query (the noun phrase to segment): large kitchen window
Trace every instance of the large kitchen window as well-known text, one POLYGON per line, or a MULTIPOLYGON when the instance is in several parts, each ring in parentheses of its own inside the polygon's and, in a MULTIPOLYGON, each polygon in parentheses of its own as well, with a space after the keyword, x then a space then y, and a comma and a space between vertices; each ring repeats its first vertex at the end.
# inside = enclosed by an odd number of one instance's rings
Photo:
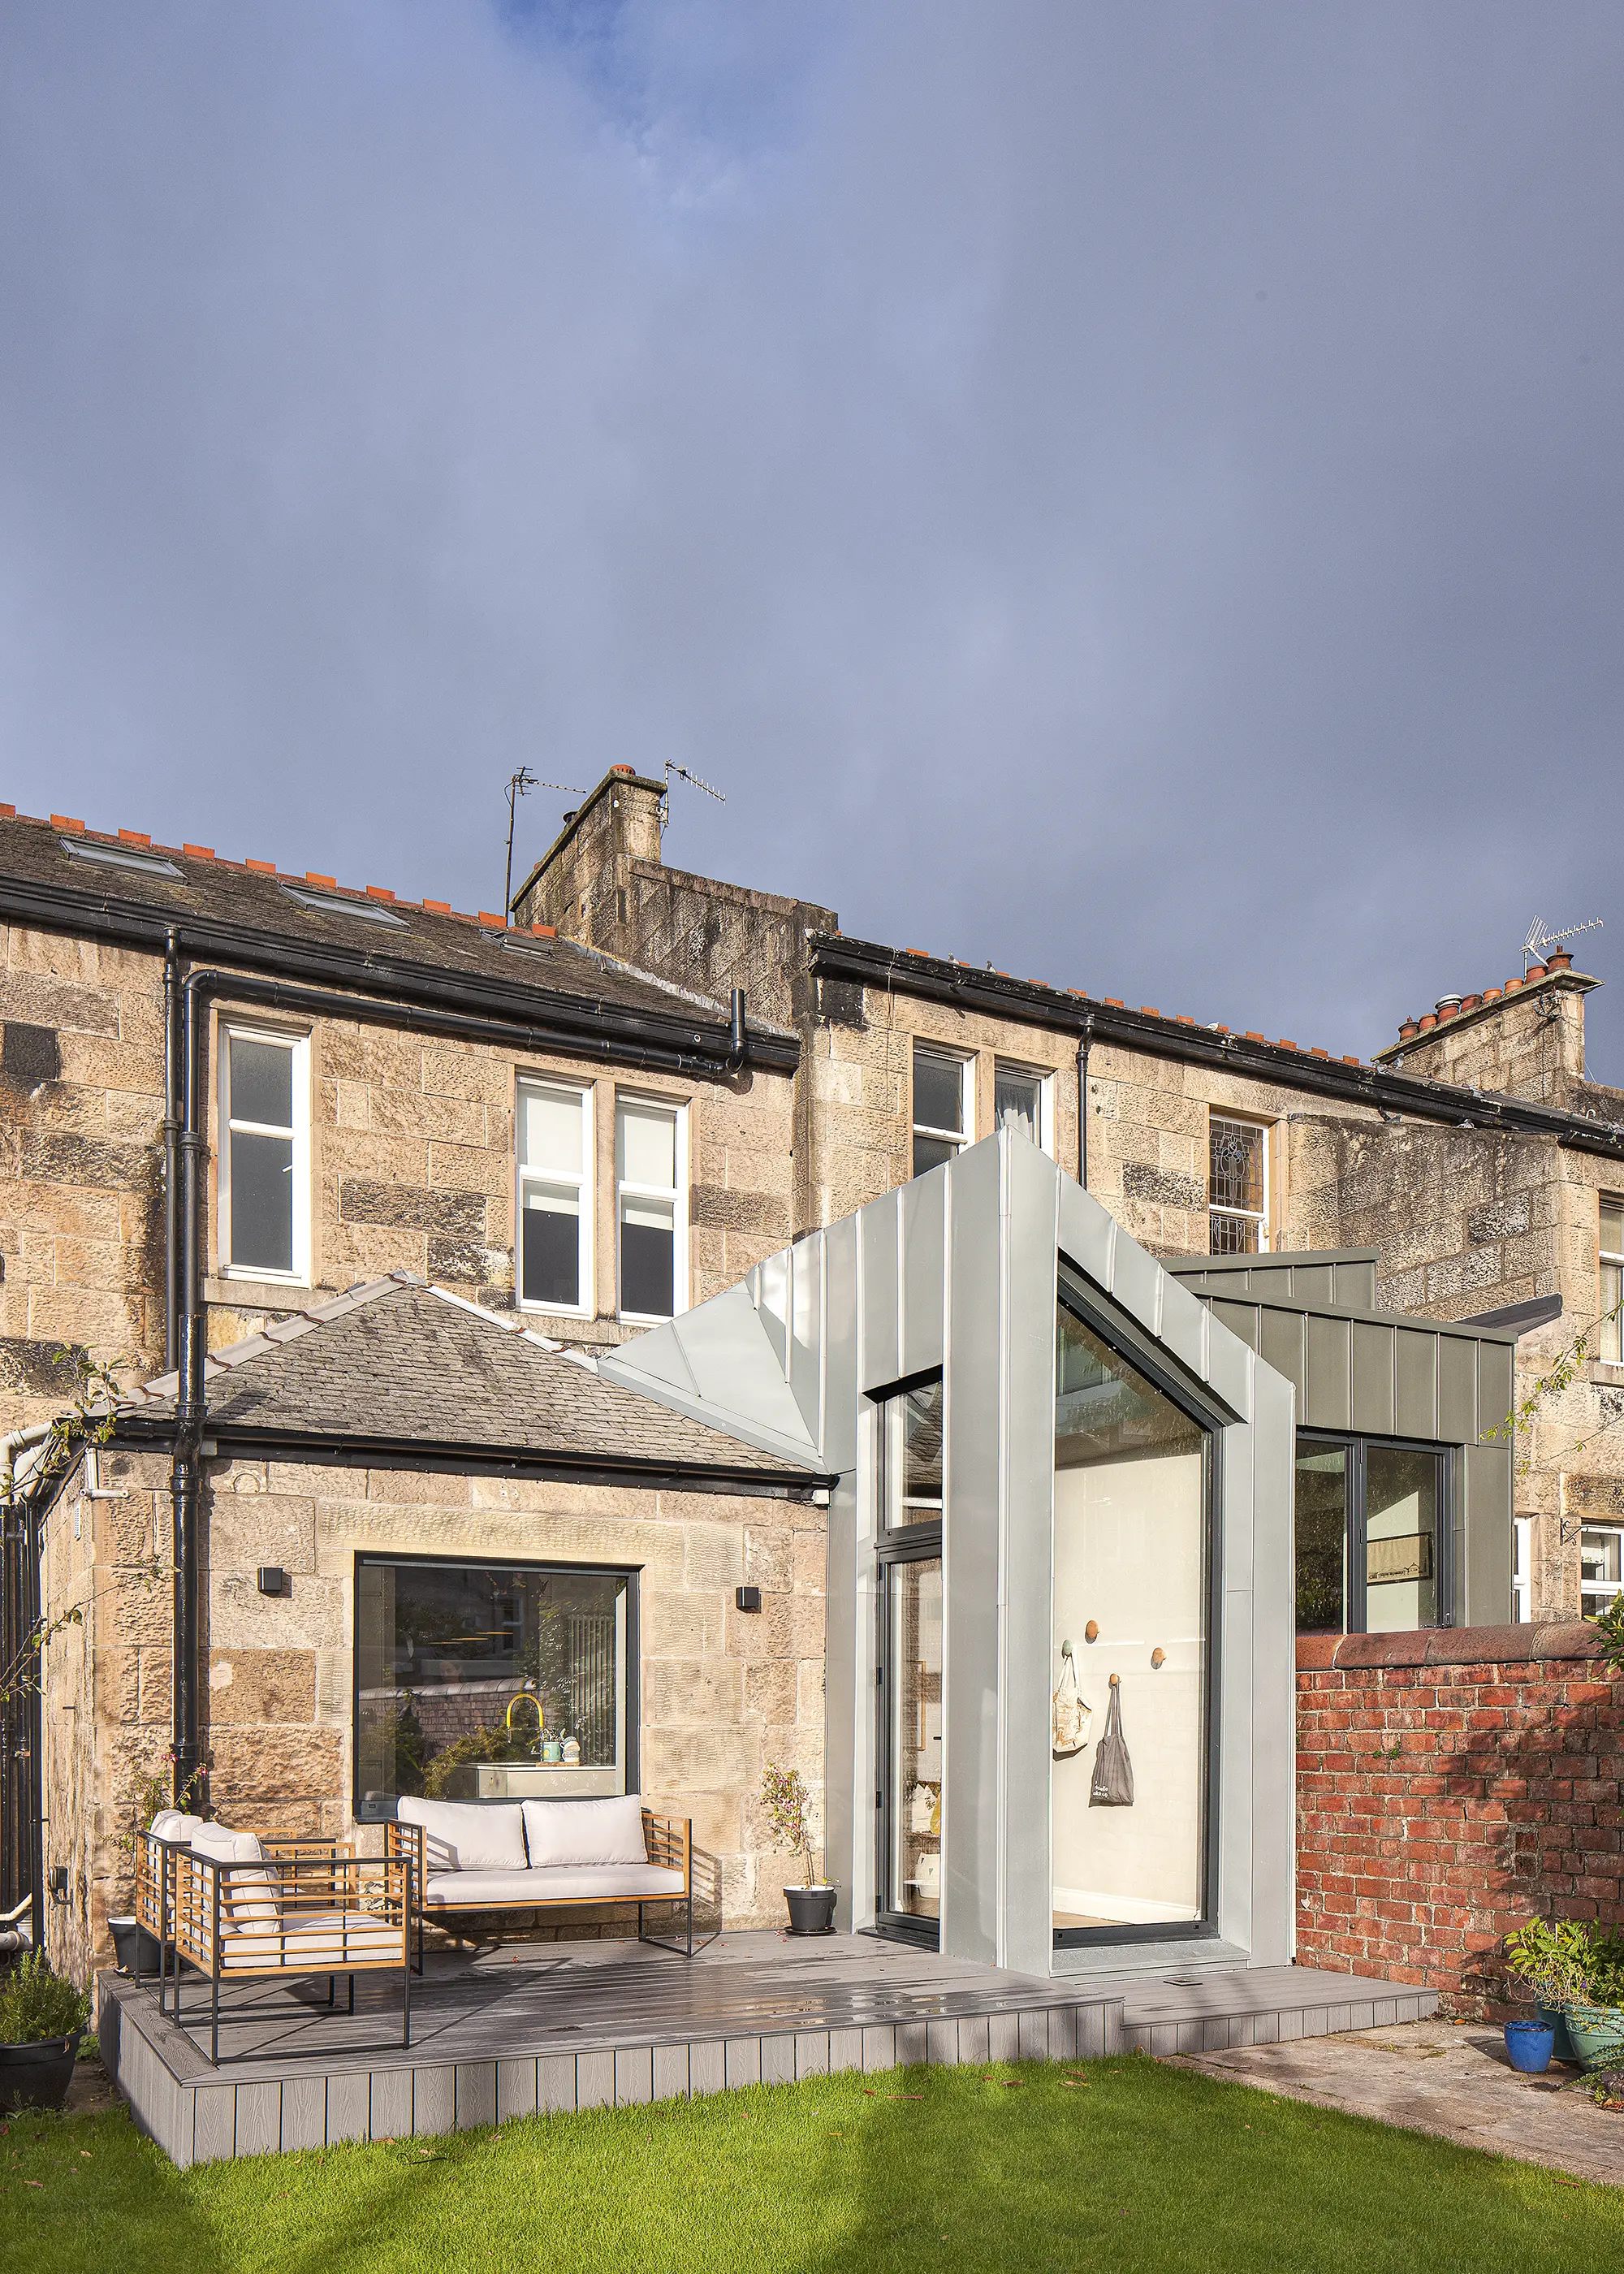
POLYGON ((1055 1452, 1053 1624, 1049 1684, 1054 1696, 1054 1752, 1051 1766, 1052 1914, 1056 1943, 1205 1931, 1211 1908, 1208 1865, 1212 1461, 1207 1428, 1063 1299, 1058 1320, 1055 1452))
POLYGON ((913 1175, 919 1176, 955 1157, 971 1140, 974 1123, 974 1060, 916 1042, 913 1056, 913 1175))
POLYGON ((1599 1208, 1599 1266, 1600 1321, 1598 1354, 1602 1359, 1616 1363, 1624 1359, 1624 1198, 1603 1194, 1599 1208))
POLYGON ((309 1039, 305 1036, 223 1023, 220 1030, 220 1142, 218 1149, 219 1261, 222 1272, 308 1284, 310 1270, 309 1039))
POLYGON ((620 1299, 620 1314, 629 1318, 663 1321, 687 1306, 686 1126, 682 1109, 658 1102, 621 1097, 618 1102, 616 1127, 620 1299))
POLYGON ((356 1565, 354 1743, 356 1818, 374 1822, 391 1816, 401 1794, 470 1799, 616 1795, 628 1789, 630 1578, 627 1573, 546 1565, 363 1556, 356 1565))
POLYGON ((1297 1439, 1296 1501, 1296 1591, 1298 1633, 1401 1631, 1450 1624, 1446 1456, 1435 1449, 1356 1438, 1335 1439, 1304 1432, 1297 1439))
POLYGON ((1214 1254, 1251 1254, 1267 1250, 1267 1133, 1264 1125, 1213 1114, 1209 1121, 1209 1252, 1214 1254))
POLYGON ((579 1314, 592 1311, 591 1089, 525 1081, 519 1083, 517 1103, 518 1200, 520 1300, 525 1307, 579 1314))

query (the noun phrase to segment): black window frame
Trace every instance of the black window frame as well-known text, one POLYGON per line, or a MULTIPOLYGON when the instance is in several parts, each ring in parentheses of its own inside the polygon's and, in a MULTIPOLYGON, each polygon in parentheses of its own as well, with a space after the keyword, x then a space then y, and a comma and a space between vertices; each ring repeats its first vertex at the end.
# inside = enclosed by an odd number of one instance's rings
MULTIPOLYGON (((944 1368, 937 1367, 907 1376, 868 1395, 874 1412, 876 1442, 876 1571, 875 1668, 876 1880, 875 1932, 929 1950, 940 1949, 941 1922, 885 1908, 881 1898, 890 1894, 891 1840, 895 1798, 889 1773, 889 1702, 895 1679, 891 1651, 892 1570, 909 1563, 936 1561, 943 1571, 944 1644, 943 1684, 944 1713, 946 1683, 946 1578, 943 1518, 893 1527, 886 1521, 891 1501, 889 1406, 897 1399, 940 1382, 944 1386, 944 1517, 946 1495, 946 1397, 944 1368)), ((947 1784, 944 1775, 944 1833, 946 1826, 947 1784)))
POLYGON ((1296 1524, 1293 1527, 1293 1593, 1294 1631, 1305 1636, 1339 1631, 1349 1635, 1368 1633, 1366 1454, 1371 1446, 1432 1457, 1439 1467, 1438 1518, 1434 1542, 1434 1595, 1438 1615, 1433 1626, 1393 1631, 1436 1631, 1455 1626, 1457 1447, 1432 1441, 1361 1432, 1301 1427, 1297 1430, 1293 1465, 1294 1507, 1297 1463, 1304 1450, 1342 1449, 1347 1454, 1346 1565, 1347 1583, 1342 1630, 1297 1628, 1296 1524))
MULTIPOLYGON (((626 1694, 623 1703, 626 1792, 641 1792, 641 1714, 640 1581, 643 1567, 598 1561, 575 1562, 558 1558, 410 1554, 358 1548, 353 1554, 350 1578, 351 1626, 350 1742, 351 1812, 356 1824, 396 1821, 399 1793, 366 1811, 361 1787, 359 1694, 362 1653, 359 1645, 360 1576, 363 1566, 384 1564, 435 1570, 470 1570, 554 1573, 563 1576, 625 1579, 627 1601, 626 1694)), ((469 1800, 457 1804, 498 1806, 514 1803, 469 1800)), ((565 1801, 581 1796, 560 1796, 565 1801)))
MULTIPOLYGON (((1203 1701, 1206 1778, 1202 1831, 1202 1916, 1199 1920, 1065 1928, 1051 1926, 1052 1946, 1056 1950, 1217 1939, 1220 1930, 1222 1735, 1222 1713, 1223 1657, 1223 1433, 1237 1419, 1195 1376, 1185 1374, 1168 1352, 1062 1256, 1057 1280, 1056 1337, 1059 1309, 1067 1309, 1181 1410, 1203 1432, 1203 1488, 1206 1497, 1207 1676, 1203 1701)), ((1049 1849, 1049 1905, 1053 1901, 1053 1858, 1049 1849)))

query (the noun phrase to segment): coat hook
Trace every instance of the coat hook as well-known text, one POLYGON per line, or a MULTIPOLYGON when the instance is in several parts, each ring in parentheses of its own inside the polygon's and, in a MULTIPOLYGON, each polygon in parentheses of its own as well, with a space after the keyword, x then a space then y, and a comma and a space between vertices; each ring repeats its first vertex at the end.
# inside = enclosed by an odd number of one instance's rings
POLYGON ((1113 1690, 1120 1685, 1120 1675, 1113 1672, 1109 1677, 1109 1685, 1113 1690))
POLYGON ((1152 1652, 1151 1661, 1153 1668, 1160 1669, 1165 1662, 1166 1655, 1165 1650, 1159 1646, 1152 1652))
POLYGON ((1072 1645, 1069 1639, 1062 1640, 1060 1647, 1062 1658, 1070 1660, 1073 1658, 1072 1645))
POLYGON ((1087 1623, 1085 1629, 1085 1641, 1091 1645, 1097 1640, 1100 1630, 1097 1621, 1091 1618, 1087 1623))

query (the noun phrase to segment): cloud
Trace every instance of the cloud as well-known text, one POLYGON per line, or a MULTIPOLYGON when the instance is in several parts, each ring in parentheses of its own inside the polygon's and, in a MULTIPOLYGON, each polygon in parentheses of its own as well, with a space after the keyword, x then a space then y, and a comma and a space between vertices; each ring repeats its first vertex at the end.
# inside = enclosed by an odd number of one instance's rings
MULTIPOLYGON (((586 785, 609 763, 681 759, 728 793, 673 799, 673 860, 835 904, 848 929, 1343 1050, 1372 1050, 1436 996, 1505 978, 1530 917, 1608 919, 1583 960, 1607 976, 1620 932, 1620 308, 1613 275, 1624 184, 1617 133, 1624 35, 1614 9, 1085 7, 884 0, 819 8, 346 0, 229 11, 157 1, 11 11, 0 39, 0 672, 6 796, 475 907, 498 897, 508 772, 586 785)), ((1592 1065, 1624 1080, 1624 1043, 1599 998, 1592 1065)), ((568 801, 538 793, 521 811, 532 856, 568 801)))

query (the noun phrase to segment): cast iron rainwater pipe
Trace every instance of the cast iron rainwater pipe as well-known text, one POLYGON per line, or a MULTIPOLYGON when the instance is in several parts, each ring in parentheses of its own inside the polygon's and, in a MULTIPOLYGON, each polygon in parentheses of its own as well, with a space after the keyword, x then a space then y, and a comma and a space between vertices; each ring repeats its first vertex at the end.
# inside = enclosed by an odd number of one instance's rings
POLYGON ((1079 1182, 1086 1193, 1088 1187, 1088 1112, 1086 1086, 1094 1029, 1094 1016, 1091 1011, 1085 1013, 1078 1043, 1077 1060, 1079 1103, 1079 1182))

